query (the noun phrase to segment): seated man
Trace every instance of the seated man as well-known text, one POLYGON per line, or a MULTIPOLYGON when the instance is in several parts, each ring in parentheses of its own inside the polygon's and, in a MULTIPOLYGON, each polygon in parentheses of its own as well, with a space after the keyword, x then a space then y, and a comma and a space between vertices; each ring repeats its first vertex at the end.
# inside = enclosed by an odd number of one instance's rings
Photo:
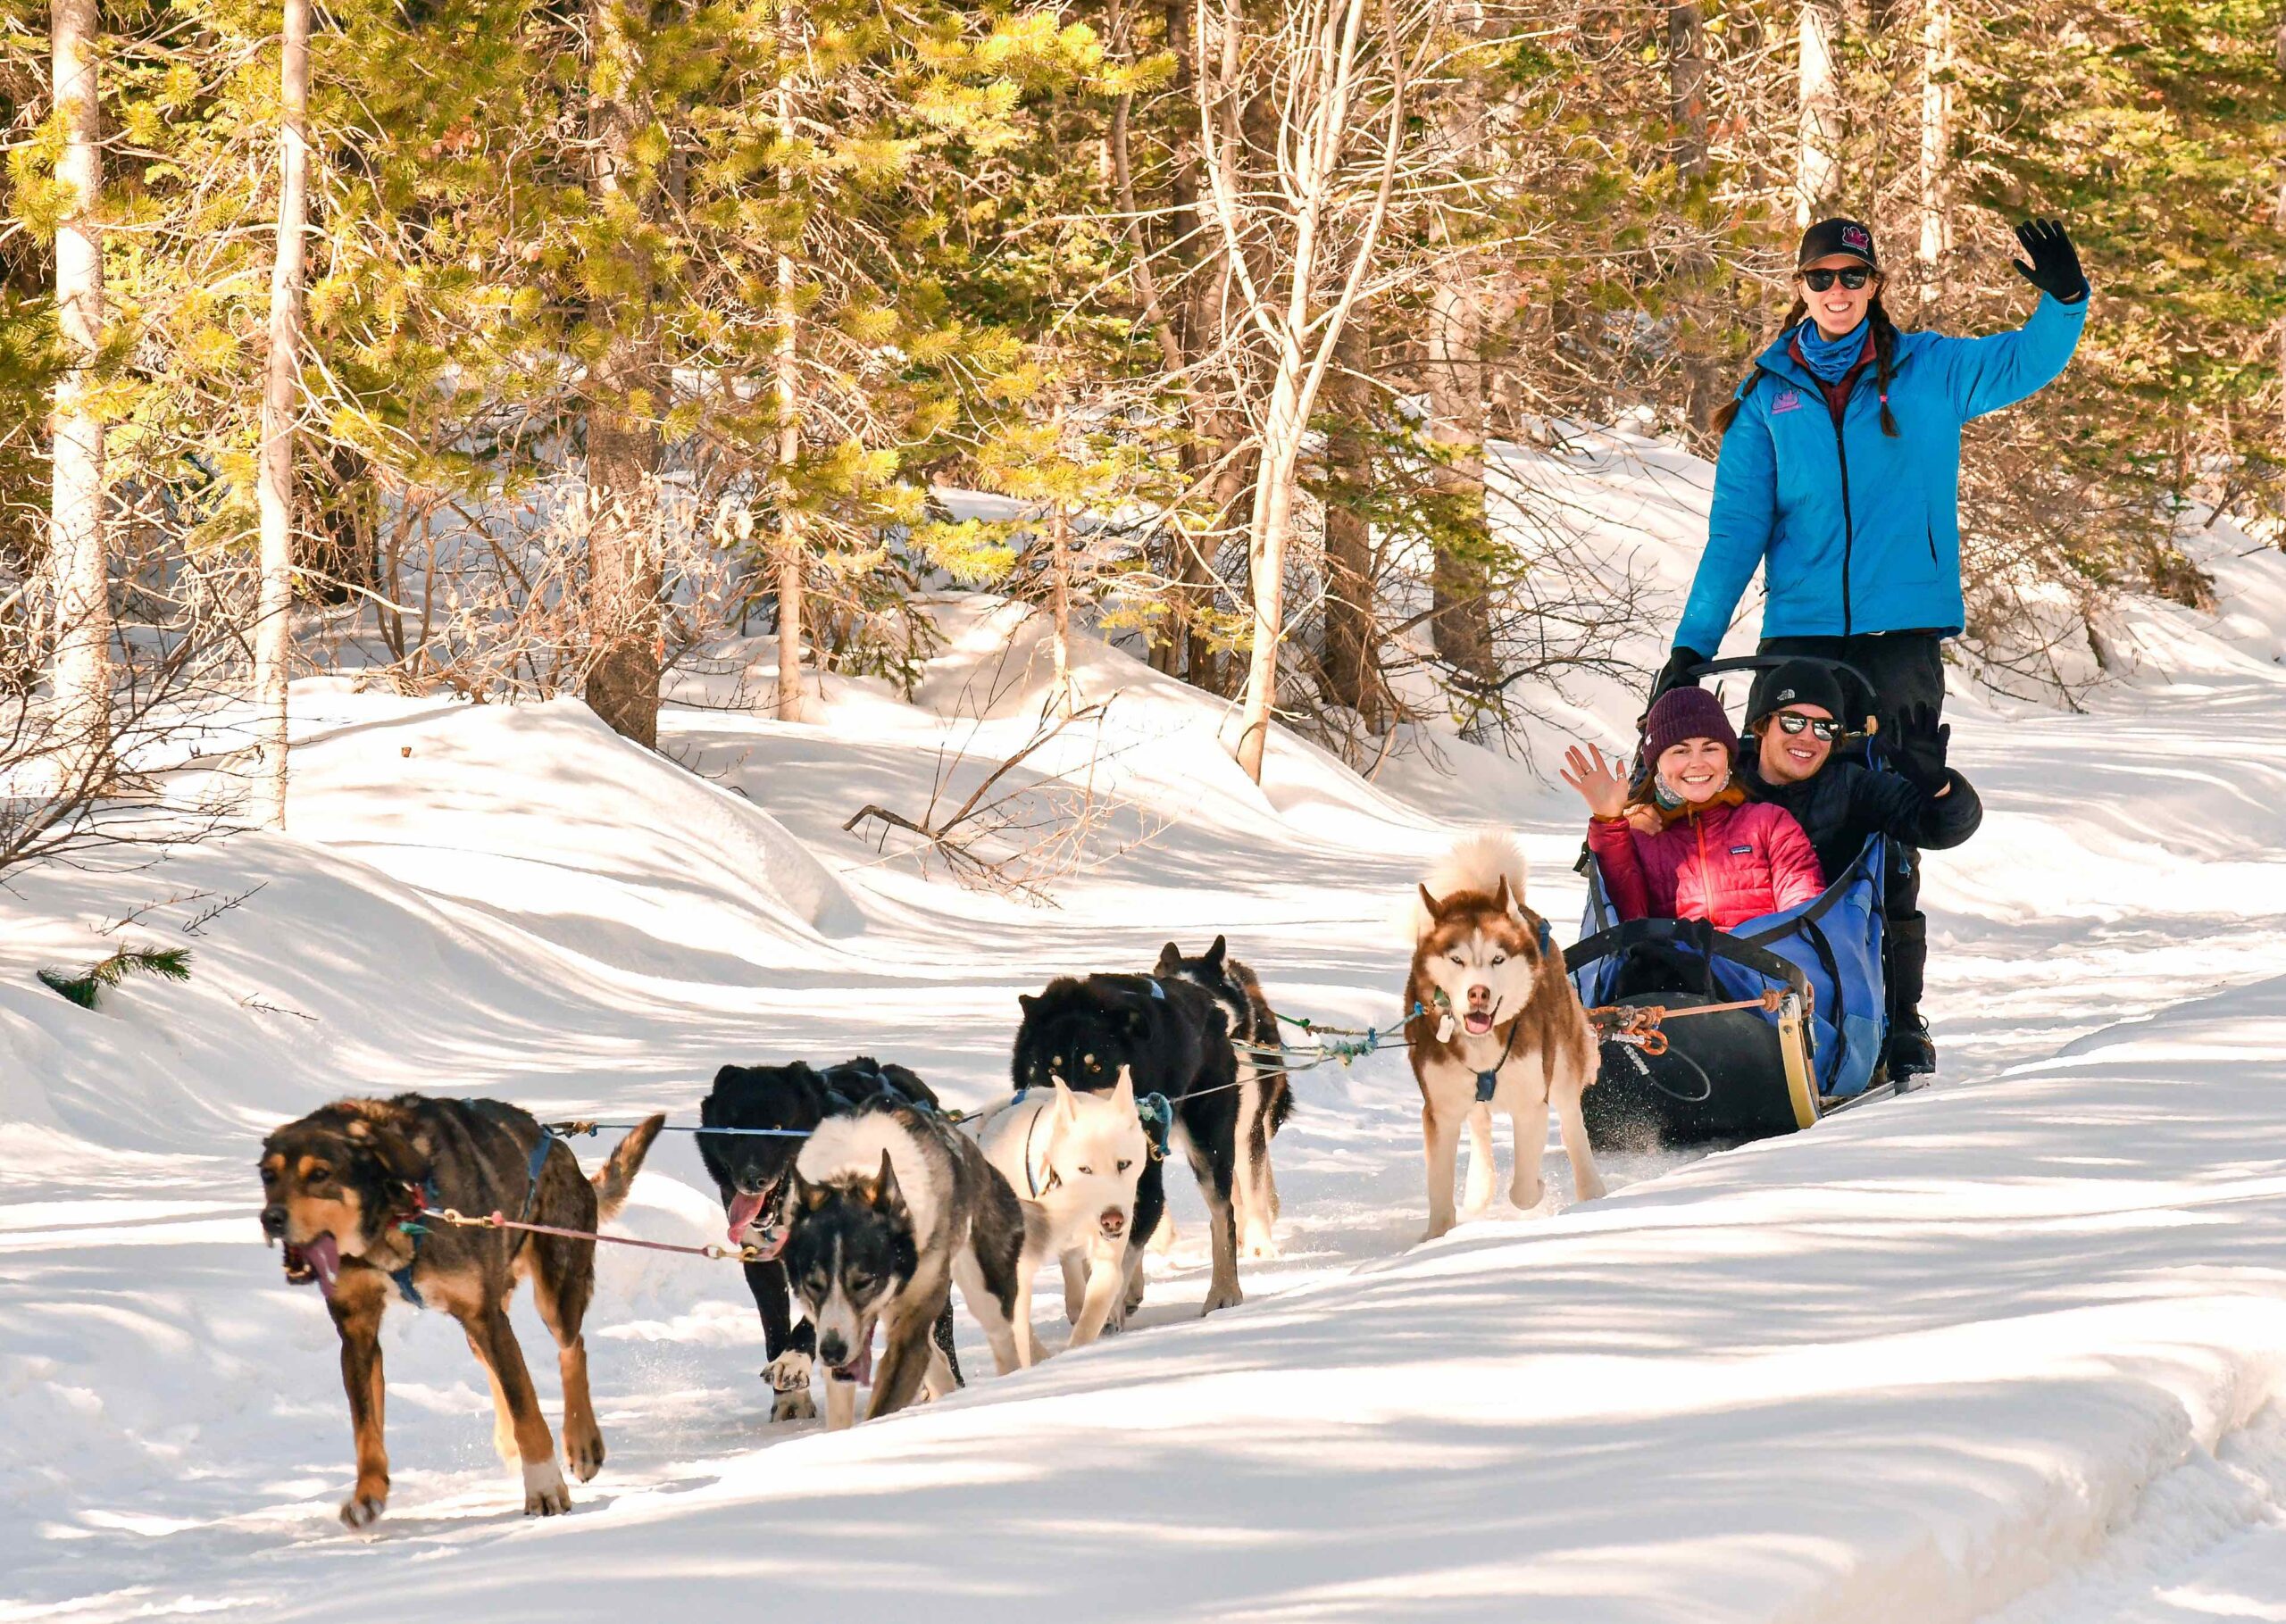
POLYGON ((1934 1071, 1934 1049, 1919 1010, 1926 961, 1925 918, 1917 909, 1917 850, 1953 848, 1972 837, 1981 822, 1981 804, 1969 781, 1945 764, 1949 729, 1937 726, 1934 712, 1923 706, 1906 713, 1898 737, 1882 737, 1897 771, 1885 774, 1852 759, 1833 757, 1834 746, 1847 729, 1840 685, 1828 665, 1798 660, 1759 672, 1750 693, 1747 720, 1757 747, 1743 754, 1739 779, 1752 799, 1789 811, 1807 834, 1825 874, 1837 879, 1876 833, 1891 840, 1900 867, 1893 869, 1887 896, 1887 979, 1890 1015, 1890 1071, 1898 1080, 1934 1071))

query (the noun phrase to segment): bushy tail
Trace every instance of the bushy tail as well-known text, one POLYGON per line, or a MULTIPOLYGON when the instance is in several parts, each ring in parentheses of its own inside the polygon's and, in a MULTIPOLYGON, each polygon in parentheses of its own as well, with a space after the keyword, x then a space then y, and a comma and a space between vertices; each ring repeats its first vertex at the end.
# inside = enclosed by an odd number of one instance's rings
MULTIPOLYGON (((1514 837, 1502 830, 1485 830, 1462 838, 1433 868, 1422 882, 1429 893, 1440 900, 1465 892, 1493 894, 1505 878, 1512 904, 1523 905, 1528 871, 1524 854, 1514 837)), ((1430 923, 1427 912, 1416 895, 1414 907, 1414 939, 1427 932, 1430 923)))
POLYGON ((615 1217, 626 1202, 632 1183, 666 1120, 662 1112, 643 1120, 612 1152, 604 1167, 591 1177, 598 1198, 599 1221, 606 1221, 615 1217))

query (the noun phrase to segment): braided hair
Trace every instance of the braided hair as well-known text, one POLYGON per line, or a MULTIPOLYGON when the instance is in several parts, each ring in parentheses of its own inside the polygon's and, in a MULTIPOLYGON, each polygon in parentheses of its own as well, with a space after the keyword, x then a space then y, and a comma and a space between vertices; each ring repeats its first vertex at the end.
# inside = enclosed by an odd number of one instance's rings
MULTIPOLYGON (((1880 404, 1880 421, 1884 435, 1899 438, 1900 432, 1889 402, 1889 388, 1893 375, 1898 331, 1885 309, 1878 290, 1869 304, 1867 318, 1871 324, 1875 373, 1880 404)), ((1726 435, 1742 408, 1743 394, 1735 394, 1716 413, 1713 421, 1719 435, 1726 435)), ((1788 332, 1809 316, 1806 302, 1798 295, 1780 330, 1788 332)))

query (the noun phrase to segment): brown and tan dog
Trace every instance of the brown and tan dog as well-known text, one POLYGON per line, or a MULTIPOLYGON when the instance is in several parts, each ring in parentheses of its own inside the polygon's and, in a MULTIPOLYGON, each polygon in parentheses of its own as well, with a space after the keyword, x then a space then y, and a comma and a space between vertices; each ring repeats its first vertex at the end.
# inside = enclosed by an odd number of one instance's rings
POLYGON ((1523 904, 1524 863, 1521 851, 1505 836, 1464 839, 1421 889, 1414 951, 1406 994, 1411 1062, 1422 1095, 1431 1240, 1455 1224, 1454 1183, 1460 1130, 1465 1120, 1475 1144, 1467 1203, 1472 1212, 1489 1202, 1494 1184, 1491 1115, 1497 1110, 1510 1117, 1515 1144, 1510 1200, 1520 1209, 1536 1208, 1544 1195, 1540 1170, 1549 1109, 1554 1108, 1581 1202, 1605 1195, 1581 1115, 1581 1097, 1598 1072, 1598 1046, 1543 919, 1523 904))
POLYGON ((651 1116, 622 1140, 593 1180, 582 1176, 575 1156, 521 1109, 496 1101, 439 1099, 408 1094, 389 1100, 343 1099, 277 1129, 265 1141, 260 1166, 264 1236, 284 1244, 288 1281, 320 1285, 338 1332, 357 1458, 357 1484, 339 1515, 352 1528, 369 1526, 384 1509, 390 1482, 383 1435, 384 1387, 379 1327, 390 1301, 399 1296, 457 1319, 490 1379, 496 1408, 495 1441, 505 1462, 521 1466, 528 1516, 568 1511, 569 1494, 506 1307, 519 1280, 530 1278, 538 1312, 559 1345, 566 1461, 580 1481, 591 1479, 605 1456, 589 1393, 582 1323, 594 1288, 593 1240, 413 1220, 419 1208, 490 1213, 588 1232, 619 1211, 664 1117, 651 1116))

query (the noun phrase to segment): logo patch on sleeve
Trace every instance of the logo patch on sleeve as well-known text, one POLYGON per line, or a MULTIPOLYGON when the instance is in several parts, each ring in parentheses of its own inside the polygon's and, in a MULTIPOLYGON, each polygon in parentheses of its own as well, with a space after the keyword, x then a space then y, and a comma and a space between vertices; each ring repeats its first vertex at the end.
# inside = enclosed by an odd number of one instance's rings
POLYGON ((1801 409, 1803 402, 1798 390, 1789 388, 1781 392, 1774 400, 1771 409, 1773 415, 1789 412, 1801 409))
POLYGON ((1750 845, 1740 845, 1730 848, 1730 854, 1736 855, 1751 855, 1754 849, 1750 845))

